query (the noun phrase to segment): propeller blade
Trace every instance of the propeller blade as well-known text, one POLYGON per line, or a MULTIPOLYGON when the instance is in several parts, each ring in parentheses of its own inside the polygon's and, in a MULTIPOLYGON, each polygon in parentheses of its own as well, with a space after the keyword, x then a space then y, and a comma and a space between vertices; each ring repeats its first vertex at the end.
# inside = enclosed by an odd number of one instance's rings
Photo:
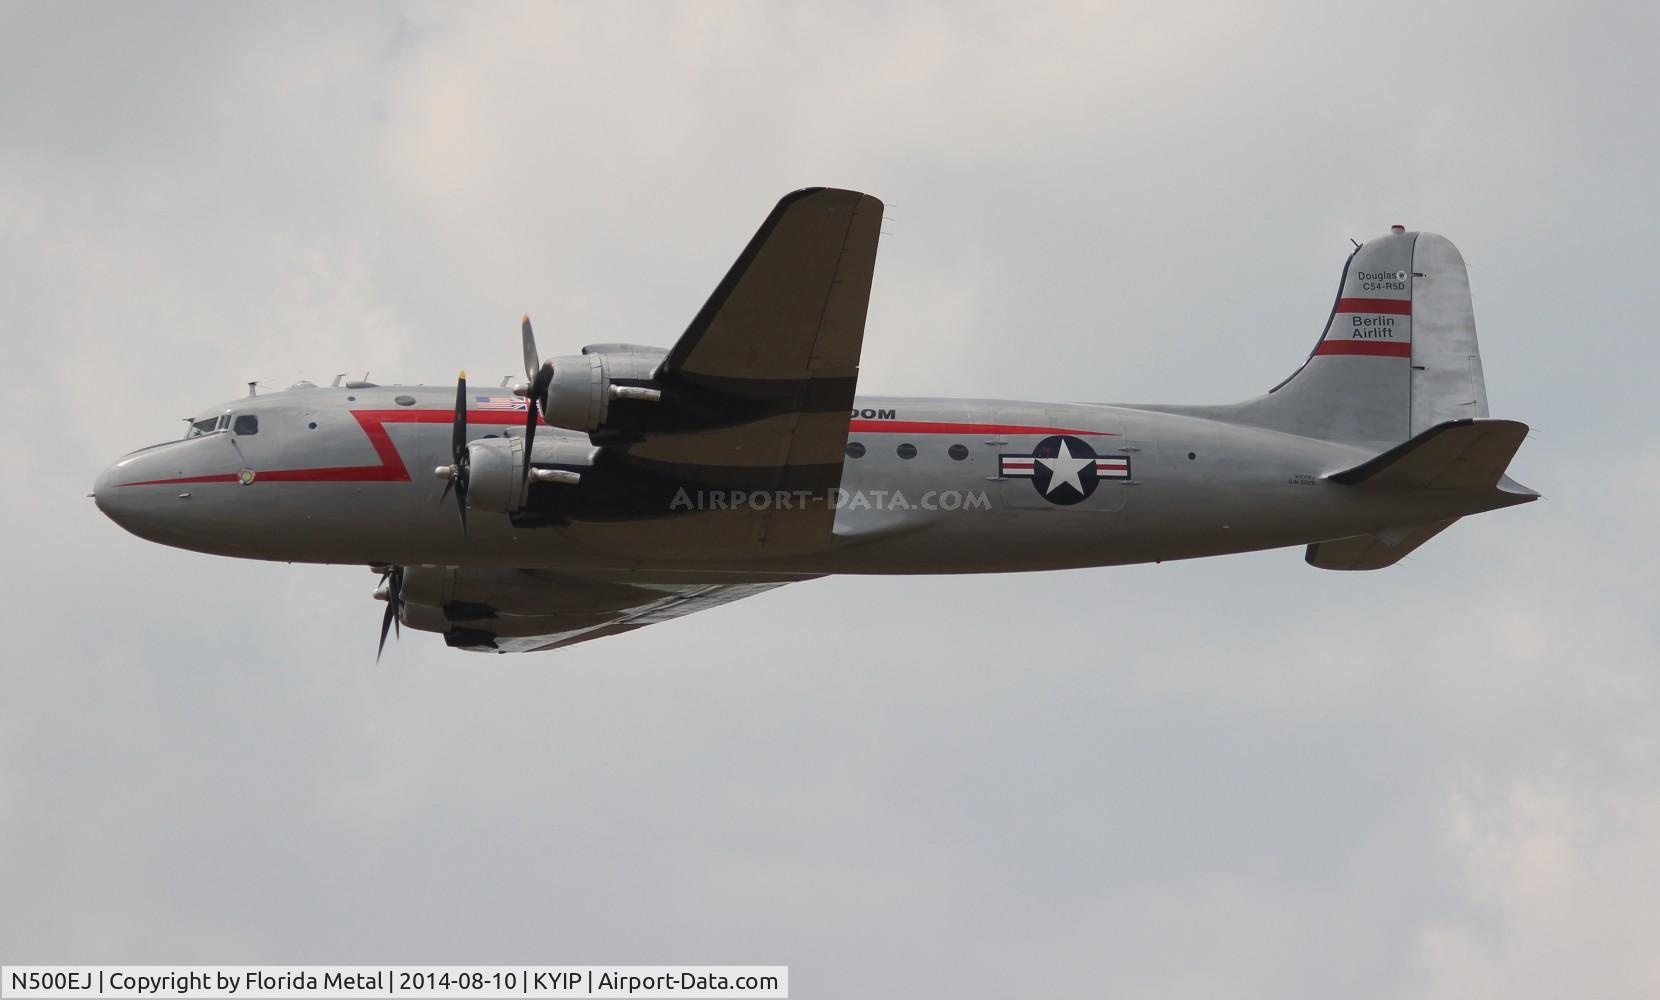
POLYGON ((401 638, 401 625, 399 619, 401 607, 401 591, 402 571, 401 567, 392 567, 382 574, 382 585, 386 587, 386 609, 381 623, 376 661, 378 663, 383 653, 389 630, 396 630, 397 635, 401 638))
POLYGON ((467 411, 466 380, 465 372, 461 370, 458 374, 455 414, 452 432, 452 471, 444 491, 444 496, 448 495, 452 487, 457 498, 458 511, 464 535, 467 529, 467 479, 469 471, 466 415, 467 411))
POLYGON ((397 619, 397 611, 389 599, 383 618, 380 629, 376 660, 377 664, 383 655, 384 648, 391 626, 397 619))
POLYGON ((535 381, 540 366, 540 362, 532 330, 531 320, 526 313, 522 319, 522 334, 525 369, 527 381, 535 381))
POLYGON ((458 465, 466 446, 466 377, 463 370, 458 376, 457 390, 452 438, 452 457, 458 465))
POLYGON ((528 478, 531 466, 534 439, 536 431, 538 404, 533 394, 529 400, 527 407, 527 417, 524 434, 524 449, 523 470, 521 490, 528 484, 528 478))
POLYGON ((554 375, 554 367, 551 361, 536 370, 527 394, 528 404, 525 431, 525 445, 522 488, 527 488, 533 452, 532 451, 539 410, 543 405, 554 375))

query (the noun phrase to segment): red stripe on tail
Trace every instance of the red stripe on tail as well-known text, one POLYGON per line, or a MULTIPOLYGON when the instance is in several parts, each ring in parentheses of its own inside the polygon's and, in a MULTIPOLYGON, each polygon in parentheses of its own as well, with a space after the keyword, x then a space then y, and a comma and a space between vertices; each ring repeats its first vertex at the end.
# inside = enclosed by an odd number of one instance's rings
POLYGON ((1355 313, 1405 315, 1411 315, 1413 305, 1409 299, 1361 298, 1340 298, 1337 304, 1336 313, 1355 313))
POLYGON ((1316 355, 1339 355, 1411 358, 1411 346, 1409 342, 1357 340, 1323 340, 1315 352, 1316 355))

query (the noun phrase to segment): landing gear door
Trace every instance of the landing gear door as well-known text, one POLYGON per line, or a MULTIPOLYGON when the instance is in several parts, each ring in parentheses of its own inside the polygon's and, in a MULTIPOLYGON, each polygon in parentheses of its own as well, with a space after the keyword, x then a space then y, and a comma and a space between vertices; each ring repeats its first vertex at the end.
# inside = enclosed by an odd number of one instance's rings
POLYGON ((1123 442, 1121 423, 1115 410, 1091 407, 1044 407, 1012 405, 996 410, 997 483, 1002 505, 1005 509, 1109 512, 1124 509, 1134 464, 1133 454, 1119 450, 1123 442))

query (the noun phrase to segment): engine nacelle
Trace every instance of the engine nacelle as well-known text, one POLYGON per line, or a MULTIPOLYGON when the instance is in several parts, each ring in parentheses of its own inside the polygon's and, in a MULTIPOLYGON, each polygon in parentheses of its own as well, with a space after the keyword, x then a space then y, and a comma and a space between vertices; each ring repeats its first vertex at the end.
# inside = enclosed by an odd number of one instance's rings
POLYGON ((517 437, 503 437, 472 441, 468 447, 467 505, 469 509, 501 513, 510 513, 522 508, 526 491, 524 480, 524 439, 517 437))
POLYGON ((578 431, 591 431, 603 425, 609 406, 609 367, 607 354, 553 358, 553 376, 543 406, 544 419, 551 425, 578 431))
POLYGON ((621 393, 651 392, 632 386, 612 386, 615 380, 648 380, 662 359, 660 355, 637 353, 586 353, 582 355, 552 358, 553 375, 542 409, 547 424, 575 431, 592 431, 604 425, 611 400, 621 393))
MULTIPOLYGON (((525 474, 524 439, 519 436, 478 439, 468 444, 467 504, 469 509, 504 514, 515 513, 524 507, 529 492, 525 474)), ((591 467, 599 450, 586 441, 549 436, 535 440, 531 466, 562 466, 591 467)))

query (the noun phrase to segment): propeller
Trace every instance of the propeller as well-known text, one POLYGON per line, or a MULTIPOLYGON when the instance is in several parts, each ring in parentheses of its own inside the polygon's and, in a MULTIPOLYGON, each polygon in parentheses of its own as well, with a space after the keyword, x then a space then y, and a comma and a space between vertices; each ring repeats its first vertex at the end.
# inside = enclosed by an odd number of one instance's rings
POLYGON ((468 459, 466 417, 466 377, 464 370, 458 374, 455 414, 452 431, 452 465, 438 467, 435 471, 447 482, 439 501, 441 503, 448 497, 453 489, 457 499, 457 507, 464 533, 467 527, 467 515, 468 459))
POLYGON ((531 467, 532 450, 539 412, 544 405, 554 374, 554 366, 551 361, 544 363, 540 362, 530 320, 527 313, 522 320, 522 332, 525 369, 529 383, 525 394, 528 402, 524 439, 524 454, 522 490, 527 488, 531 467))
POLYGON ((402 566, 391 566, 382 573, 380 586, 373 595, 378 599, 385 600, 387 605, 380 628, 379 644, 377 648, 377 664, 381 657, 389 631, 395 629, 401 639, 401 625, 399 620, 402 604, 401 591, 404 573, 402 566))

